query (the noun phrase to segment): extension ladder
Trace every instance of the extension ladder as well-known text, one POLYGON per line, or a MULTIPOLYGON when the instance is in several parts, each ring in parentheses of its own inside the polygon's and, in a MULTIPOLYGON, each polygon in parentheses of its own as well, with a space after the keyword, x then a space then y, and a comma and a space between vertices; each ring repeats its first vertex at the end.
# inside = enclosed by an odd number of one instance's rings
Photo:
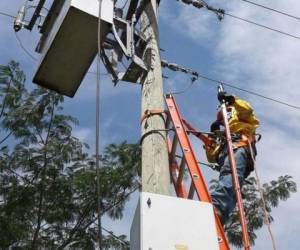
MULTIPOLYGON (((175 191, 178 197, 189 199, 193 199, 195 192, 199 200, 206 202, 212 203, 210 195, 203 176, 194 153, 186 130, 184 122, 179 113, 179 111, 174 98, 172 95, 166 95, 165 99, 167 106, 167 111, 166 127, 167 131, 173 130, 174 134, 172 141, 168 132, 168 138, 167 138, 169 154, 170 170, 172 181, 174 185, 175 191), (184 174, 187 167, 191 178, 191 185, 188 192, 183 181, 184 174), (178 145, 181 149, 183 154, 180 163, 178 164, 176 156, 178 145)), ((215 211, 215 216, 218 238, 220 250, 229 250, 230 248, 228 243, 220 221, 215 211)))

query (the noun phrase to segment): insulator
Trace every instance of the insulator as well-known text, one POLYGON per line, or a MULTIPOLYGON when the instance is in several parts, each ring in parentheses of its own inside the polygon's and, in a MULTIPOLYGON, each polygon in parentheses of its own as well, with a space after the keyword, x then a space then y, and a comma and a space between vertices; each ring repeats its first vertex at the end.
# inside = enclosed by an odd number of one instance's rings
POLYGON ((202 2, 198 1, 194 1, 193 0, 192 5, 197 8, 201 8, 205 6, 204 5, 202 2))
POLYGON ((22 29, 24 25, 24 21, 26 13, 26 7, 24 6, 22 6, 18 12, 18 13, 14 21, 14 28, 15 32, 17 32, 22 29))
POLYGON ((184 2, 186 4, 192 4, 193 2, 193 0, 182 0, 182 2, 184 2))

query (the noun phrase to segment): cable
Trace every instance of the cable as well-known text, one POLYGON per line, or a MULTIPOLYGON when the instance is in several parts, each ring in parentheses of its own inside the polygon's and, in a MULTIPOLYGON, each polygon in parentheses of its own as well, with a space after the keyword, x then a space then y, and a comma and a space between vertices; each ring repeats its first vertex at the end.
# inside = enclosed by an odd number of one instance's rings
POLYGON ((12 18, 13 19, 15 19, 15 16, 12 15, 7 13, 1 12, 0 11, 0 15, 1 15, 12 18))
POLYGON ((261 198, 262 202, 263 211, 265 216, 265 223, 267 224, 268 230, 269 233, 271 238, 273 249, 274 250, 276 250, 276 247, 275 238, 272 232, 271 225, 269 219, 269 214, 267 210, 266 203, 262 187, 258 173, 256 165, 256 161, 254 155, 253 149, 251 144, 249 140, 248 142, 248 146, 250 151, 251 158, 253 162, 253 165, 257 181, 257 183, 261 198))
POLYGON ((20 46, 23 50, 32 60, 37 61, 37 57, 36 59, 24 46, 20 38, 17 33, 18 32, 14 32, 17 40, 18 40, 20 46))
MULTIPOLYGON (((187 5, 191 5, 196 8, 201 9, 204 7, 208 10, 216 14, 220 22, 221 21, 222 21, 224 17, 224 10, 222 9, 217 9, 207 4, 205 1, 201 0, 181 0, 181 2, 187 5)), ((178 1, 180 0, 176 0, 178 1)))
MULTIPOLYGON (((218 80, 212 78, 204 75, 194 70, 185 68, 177 64, 173 63, 168 63, 167 61, 163 60, 162 61, 162 66, 176 72, 181 72, 187 74, 191 74, 195 76, 194 81, 198 80, 198 78, 202 78, 207 80, 213 82, 218 85, 221 83, 224 85, 237 90, 245 92, 249 94, 263 98, 270 101, 275 102, 282 105, 287 106, 294 109, 300 110, 300 106, 293 105, 286 102, 281 101, 277 99, 260 94, 253 91, 241 88, 233 84, 218 80)), ((182 91, 176 92, 174 93, 176 94, 182 94, 188 90, 193 84, 192 83, 189 87, 182 91)))
POLYGON ((100 62, 101 58, 101 18, 102 4, 102 0, 99 0, 98 23, 97 46, 98 44, 97 63, 97 80, 96 101, 96 164, 97 186, 97 209, 98 231, 98 239, 99 249, 102 250, 102 232, 101 211, 101 200, 100 193, 101 195, 100 184, 100 161, 99 157, 100 143, 100 76, 101 70, 100 66, 101 66, 100 62))
POLYGON ((242 91, 255 96, 268 100, 282 105, 287 106, 294 109, 300 110, 300 106, 293 105, 286 102, 281 101, 277 99, 260 94, 250 90, 245 89, 238 87, 233 84, 222 81, 217 80, 206 76, 201 74, 199 74, 199 77, 215 83, 219 85, 221 83, 224 85, 237 90, 242 91))
POLYGON ((259 27, 273 31, 292 38, 300 40, 300 37, 283 31, 261 24, 258 23, 244 18, 242 18, 226 12, 225 11, 224 9, 217 9, 213 7, 208 5, 207 3, 203 1, 195 0, 186 1, 180 0, 184 3, 187 4, 191 4, 195 7, 199 9, 203 8, 201 7, 206 7, 206 9, 213 12, 218 15, 218 17, 220 21, 223 20, 224 16, 226 15, 233 18, 255 25, 259 27))
POLYGON ((280 14, 293 18, 297 20, 300 20, 300 17, 299 17, 289 14, 285 12, 280 11, 269 7, 267 6, 262 5, 248 0, 240 0, 246 2, 253 5, 266 9, 280 14))
POLYGON ((300 40, 300 37, 280 30, 275 29, 265 25, 260 24, 256 22, 243 18, 239 17, 229 13, 226 12, 223 14, 239 20, 242 21, 247 22, 247 23, 255 25, 260 27, 263 28, 276 32, 280 34, 294 38, 300 40))
POLYGON ((194 77, 191 78, 191 83, 184 89, 180 91, 172 92, 169 93, 172 95, 178 95, 183 94, 189 90, 192 86, 193 86, 194 82, 198 79, 194 77))

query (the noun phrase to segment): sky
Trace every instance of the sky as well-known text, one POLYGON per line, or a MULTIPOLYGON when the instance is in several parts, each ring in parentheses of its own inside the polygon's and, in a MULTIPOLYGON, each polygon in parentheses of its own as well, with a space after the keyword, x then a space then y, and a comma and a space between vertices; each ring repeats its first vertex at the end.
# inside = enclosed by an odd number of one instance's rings
MULTIPOLYGON (((160 40, 161 46, 165 51, 160 53, 163 59, 194 69, 203 74, 227 82, 231 82, 240 87, 296 105, 300 97, 298 74, 300 70, 300 41, 226 16, 220 23, 214 14, 204 9, 200 10, 174 0, 162 0, 159 12, 160 40)), ((227 88, 225 90, 251 102, 261 123, 259 131, 264 136, 257 146, 258 150, 257 165, 262 182, 267 182, 287 174, 293 176, 295 182, 299 185, 300 181, 299 161, 300 111, 233 89, 227 88)), ((101 148, 110 143, 118 143, 122 141, 137 142, 140 134, 140 86, 122 82, 115 87, 108 76, 102 75, 101 82, 101 148)), ((208 130, 210 123, 215 119, 217 106, 216 85, 201 78, 189 88, 190 77, 179 73, 175 74, 165 69, 164 75, 170 77, 164 81, 165 93, 188 89, 176 97, 182 115, 197 128, 201 130, 208 130)), ((66 98, 64 105, 65 112, 77 117, 81 124, 74 128, 74 134, 94 148, 95 142, 95 94, 96 76, 88 73, 74 98, 66 98)), ((225 9, 229 13, 296 35, 300 36, 299 21, 263 9, 240 0, 207 0, 210 5, 225 9)), ((272 225, 278 249, 300 250, 298 235, 300 228, 300 217, 296 215, 300 208, 300 193, 295 193, 288 201, 280 203, 279 207, 273 210, 272 216, 276 219, 272 225)), ((23 52, 13 32, 12 19, 0 15, 0 64, 5 64, 13 59, 19 61, 27 76, 27 86, 33 88, 31 80, 38 63, 23 52)), ((128 233, 139 194, 135 194, 127 205, 124 220, 112 222, 104 217, 104 226, 118 234, 128 233)), ((296 0, 274 1, 256 0, 257 2, 300 17, 300 3, 296 0)), ((38 29, 31 32, 23 30, 18 33, 23 45, 38 59, 39 55, 34 51, 39 38, 38 29)), ((25 0, 1 0, 0 11, 14 15, 25 0)), ((254 249, 271 249, 271 241, 267 233, 267 228, 258 231, 258 238, 254 249)), ((204 154, 198 142, 192 139, 197 156, 201 160, 205 160, 204 154)), ((208 179, 217 176, 204 168, 204 174, 208 179)), ((101 72, 106 73, 103 66, 101 72)), ((91 72, 96 68, 92 65, 91 72)))

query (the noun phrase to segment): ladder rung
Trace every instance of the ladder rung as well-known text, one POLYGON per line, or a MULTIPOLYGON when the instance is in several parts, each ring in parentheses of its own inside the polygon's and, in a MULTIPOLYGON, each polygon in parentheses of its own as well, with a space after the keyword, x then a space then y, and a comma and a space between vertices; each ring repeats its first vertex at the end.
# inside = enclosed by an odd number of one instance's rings
POLYGON ((171 161, 175 158, 176 150, 178 142, 178 138, 175 134, 174 137, 172 144, 172 147, 170 155, 170 159, 171 161))
POLYGON ((185 158, 183 157, 182 157, 180 165, 179 172, 177 180, 177 185, 180 185, 183 179, 185 166, 186 164, 185 158))
POLYGON ((188 196, 188 199, 193 199, 195 191, 195 188, 193 183, 192 181, 190 188, 188 196))

